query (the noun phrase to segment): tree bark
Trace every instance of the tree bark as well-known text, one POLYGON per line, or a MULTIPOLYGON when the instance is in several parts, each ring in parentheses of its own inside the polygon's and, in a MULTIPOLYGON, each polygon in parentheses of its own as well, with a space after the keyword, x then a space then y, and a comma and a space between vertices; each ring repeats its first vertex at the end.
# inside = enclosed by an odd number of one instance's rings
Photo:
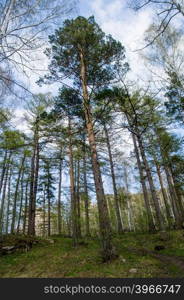
POLYGON ((174 187, 174 183, 170 172, 169 169, 165 163, 164 164, 164 169, 165 171, 168 184, 169 191, 174 215, 175 217, 175 222, 176 222, 175 226, 177 229, 181 229, 182 227, 182 217, 179 208, 177 204, 178 201, 176 192, 174 187))
POLYGON ((148 164, 144 149, 144 148, 141 137, 138 133, 137 135, 137 138, 141 155, 143 160, 144 165, 148 180, 150 188, 151 194, 153 201, 156 213, 156 214, 158 225, 159 230, 163 231, 164 230, 164 226, 163 217, 160 208, 159 201, 155 188, 153 181, 153 180, 150 168, 148 164))
POLYGON ((166 194, 163 182, 161 173, 159 164, 158 163, 155 158, 154 161, 156 168, 159 180, 162 193, 165 206, 166 210, 166 214, 169 227, 170 228, 172 224, 172 214, 170 209, 170 205, 168 201, 167 194, 166 194))
MULTIPOLYGON (((90 236, 90 232, 89 217, 89 197, 88 192, 87 179, 86 162, 86 148, 84 144, 84 150, 83 167, 83 172, 84 188, 84 192, 85 200, 84 198, 85 204, 85 220, 86 236, 88 237, 90 236)), ((85 144, 85 141, 84 142, 85 144)))
POLYGON ((12 220, 11 227, 11 232, 13 235, 15 228, 15 223, 16 215, 17 203, 18 193, 19 185, 21 177, 22 172, 23 170, 24 164, 26 157, 25 153, 22 159, 21 165, 19 169, 18 176, 16 184, 14 199, 13 208, 12 220))
POLYGON ((77 234, 80 239, 81 237, 81 222, 80 217, 81 219, 80 204, 80 161, 78 158, 76 169, 77 173, 76 171, 76 197, 77 213, 77 234))
POLYGON ((134 223, 133 212, 132 205, 131 196, 129 192, 128 176, 127 171, 127 167, 124 163, 124 172, 125 184, 126 188, 127 204, 128 214, 129 226, 129 230, 131 231, 135 231, 134 223))
POLYGON ((68 117, 68 125, 69 143, 69 165, 70 181, 70 185, 71 203, 71 217, 72 233, 72 237, 73 245, 75 248, 78 244, 77 225, 77 213, 76 194, 75 184, 74 171, 73 152, 72 141, 71 122, 70 117, 68 117))
POLYGON ((35 235, 35 221, 36 203, 37 185, 38 181, 39 163, 39 118, 37 118, 35 124, 34 139, 34 143, 33 154, 31 162, 31 169, 30 186, 30 190, 29 207, 28 226, 28 234, 31 235, 35 235))
POLYGON ((24 172, 22 172, 21 185, 21 196, 20 203, 19 214, 17 228, 17 232, 19 235, 20 227, 20 226, 22 214, 23 199, 24 193, 24 172))
POLYGON ((177 200, 178 206, 178 208, 180 212, 183 222, 184 220, 184 207, 182 202, 181 195, 177 187, 177 183, 176 183, 173 173, 172 166, 170 163, 169 168, 172 179, 173 184, 175 191, 176 196, 178 201, 177 200))
POLYGON ((51 208, 50 197, 49 188, 50 190, 49 184, 50 186, 49 177, 49 169, 48 167, 48 172, 47 177, 48 175, 47 189, 47 193, 48 207, 48 236, 50 236, 51 232, 51 208))
POLYGON ((169 159, 167 155, 163 149, 162 148, 161 138, 158 132, 157 128, 154 129, 156 135, 159 147, 162 160, 162 162, 166 176, 168 185, 171 202, 172 207, 174 216, 175 218, 175 226, 177 229, 181 229, 182 227, 182 218, 179 207, 178 206, 178 201, 176 192, 172 176, 168 163, 169 159))
POLYGON ((27 179, 25 191, 25 200, 24 211, 23 226, 23 234, 27 233, 26 232, 26 223, 27 219, 28 205, 28 190, 29 180, 29 176, 27 179))
POLYGON ((83 103, 87 130, 89 143, 91 152, 92 161, 92 165, 94 177, 96 193, 98 206, 99 215, 100 233, 102 245, 102 256, 104 261, 108 261, 117 256, 115 249, 112 243, 112 235, 108 213, 106 200, 105 198, 102 180, 98 157, 97 152, 95 136, 93 125, 89 96, 87 86, 87 81, 86 68, 83 51, 79 46, 81 79, 83 95, 83 103))
POLYGON ((8 152, 9 151, 5 150, 5 153, 3 161, 2 169, 0 183, 0 193, 1 195, 2 185, 3 187, 3 182, 5 174, 6 168, 7 158, 8 152))
POLYGON ((104 123, 104 128, 106 139, 107 146, 109 158, 111 173, 112 181, 113 185, 114 199, 115 203, 115 207, 117 222, 117 230, 119 234, 123 233, 123 224, 122 220, 121 211, 119 203, 119 199, 117 189, 115 176, 113 160, 112 156, 111 147, 108 131, 105 124, 104 123))
POLYGON ((8 191, 7 195, 8 199, 7 207, 6 220, 6 234, 8 234, 9 230, 9 216, 10 210, 11 194, 11 180, 12 174, 12 170, 10 167, 10 172, 8 182, 8 191))
MULTIPOLYGON (((62 157, 60 157, 59 166, 59 177, 58 192, 58 234, 61 234, 61 192, 62 176, 62 165, 63 161, 62 157)), ((62 156, 62 153, 61 154, 62 156)))
POLYGON ((144 198, 145 206, 147 214, 148 220, 148 226, 149 232, 155 232, 156 228, 155 227, 153 218, 151 210, 150 203, 148 195, 147 187, 146 186, 144 173, 141 162, 138 148, 136 138, 136 137, 132 132, 132 136, 134 147, 134 149, 137 161, 138 169, 139 169, 140 179, 142 187, 143 194, 144 198))
POLYGON ((31 167, 30 184, 30 189, 29 202, 28 219, 28 234, 30 235, 34 235, 35 233, 35 206, 34 201, 35 203, 34 194, 34 186, 35 168, 35 163, 36 147, 34 143, 33 154, 31 160, 31 167))
POLYGON ((46 193, 45 188, 44 186, 43 195, 43 237, 47 236, 46 235, 46 193))
POLYGON ((2 193, 1 203, 0 216, 0 234, 4 233, 3 232, 4 222, 3 223, 4 217, 4 208, 5 202, 6 192, 8 179, 9 167, 9 162, 8 165, 7 165, 4 177, 4 179, 2 193))

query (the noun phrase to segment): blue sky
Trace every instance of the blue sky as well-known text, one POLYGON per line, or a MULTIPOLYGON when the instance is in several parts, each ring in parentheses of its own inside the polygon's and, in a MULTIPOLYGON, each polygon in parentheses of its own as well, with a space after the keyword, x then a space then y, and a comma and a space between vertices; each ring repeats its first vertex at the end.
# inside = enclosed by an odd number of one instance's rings
MULTIPOLYGON (((135 49, 143 44, 143 39, 144 33, 150 24, 152 19, 152 12, 148 9, 141 11, 137 14, 127 7, 127 0, 79 0, 76 12, 72 17, 75 18, 78 14, 87 17, 94 15, 96 21, 106 34, 111 34, 114 38, 118 40, 125 46, 127 59, 132 69, 129 75, 130 79, 138 81, 145 77, 145 66, 139 52, 134 52, 135 49)), ((40 87, 35 83, 43 73, 37 72, 36 73, 28 72, 27 87, 30 88, 33 93, 42 93, 51 92, 57 95, 58 85, 44 85, 40 87)), ((47 57, 43 53, 44 48, 35 54, 36 61, 35 66, 41 69, 47 69, 48 61, 47 57)), ((20 115, 22 118, 22 102, 21 107, 17 107, 16 113, 17 117, 17 121, 14 122, 19 124, 22 129, 24 126, 23 122, 20 123, 20 115)))
MULTIPOLYGON (((134 79, 141 78, 145 73, 145 69, 143 61, 140 56, 140 53, 134 51, 143 44, 143 39, 144 33, 150 24, 152 19, 152 12, 148 9, 141 11, 137 14, 127 7, 127 0, 79 0, 78 5, 76 11, 72 16, 68 16, 74 18, 78 15, 82 15, 88 17, 94 15, 96 21, 102 29, 106 34, 110 34, 116 39, 120 41, 126 50, 126 54, 128 61, 132 67, 132 72, 128 75, 134 79)), ((44 85, 40 88, 35 82, 39 79, 40 76, 43 76, 43 72, 32 72, 27 70, 28 75, 27 82, 27 87, 30 88, 33 93, 42 93, 51 92, 55 94, 57 93, 57 86, 44 85)), ((45 48, 43 47, 36 53, 32 61, 32 65, 34 65, 33 61, 35 60, 35 67, 46 70, 48 65, 48 61, 47 57, 43 53, 45 48)))
POLYGON ((126 0, 96 0, 90 1, 84 0, 80 0, 79 4, 78 13, 83 16, 88 17, 94 15, 95 19, 102 29, 106 34, 111 34, 114 38, 118 40, 125 46, 127 53, 127 57, 134 70, 133 72, 134 77, 137 76, 141 76, 144 72, 144 67, 143 62, 140 58, 140 53, 133 51, 135 50, 143 45, 143 39, 145 31, 151 23, 152 19, 152 11, 148 8, 136 14, 133 10, 129 8, 126 0))
MULTIPOLYGON (((149 8, 141 11, 137 14, 127 7, 127 0, 80 0, 77 10, 73 17, 80 15, 87 17, 94 15, 96 21, 106 34, 111 34, 114 38, 118 40, 125 46, 127 59, 132 69, 130 73, 130 79, 136 80, 136 82, 144 80, 148 77, 144 63, 140 52, 135 52, 136 49, 141 48, 144 44, 144 33, 148 28, 152 21, 153 13, 149 8)), ((51 92, 56 94, 58 89, 58 85, 38 87, 34 82, 39 79, 39 76, 44 74, 30 74, 28 84, 33 93, 40 93, 51 92)), ((47 67, 48 61, 46 57, 43 53, 43 49, 41 49, 38 54, 40 61, 40 65, 46 69, 47 67)), ((20 122, 23 112, 22 108, 17 108, 17 123, 20 124, 19 129, 27 129, 25 123, 25 128, 23 121, 20 122)), ((104 184, 106 192, 110 192, 111 190, 109 180, 105 180, 104 184)))

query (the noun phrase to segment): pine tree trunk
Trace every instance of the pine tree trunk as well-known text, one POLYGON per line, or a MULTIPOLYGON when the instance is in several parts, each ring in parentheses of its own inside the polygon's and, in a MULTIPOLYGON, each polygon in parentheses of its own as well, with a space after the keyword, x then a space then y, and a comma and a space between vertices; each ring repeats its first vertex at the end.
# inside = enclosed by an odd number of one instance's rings
POLYGON ((150 202, 149 200, 147 188, 146 186, 144 173, 141 162, 138 148, 135 135, 133 133, 132 136, 134 147, 134 149, 137 161, 138 169, 139 169, 140 179, 141 182, 144 199, 145 205, 146 210, 148 219, 148 224, 149 232, 155 232, 156 229, 155 228, 154 222, 151 210, 150 202))
POLYGON ((31 168, 30 187, 30 191, 29 206, 28 225, 28 234, 31 235, 35 235, 35 221, 36 205, 36 201, 37 185, 38 181, 39 163, 39 135, 38 137, 39 131, 39 119, 37 118, 35 126, 34 139, 34 143, 33 154, 31 162, 31 168))
POLYGON ((125 183, 126 189, 127 203, 128 215, 129 223, 129 227, 130 231, 135 231, 134 223, 133 212, 132 205, 131 196, 129 192, 128 176, 127 172, 127 168, 125 164, 124 165, 124 173, 125 183))
POLYGON ((162 193, 165 206, 166 210, 166 214, 169 227, 170 228, 172 224, 172 216, 170 208, 170 205, 168 201, 167 195, 165 191, 163 182, 161 173, 159 164, 158 163, 155 158, 154 161, 156 167, 159 180, 162 193))
POLYGON ((74 171, 73 152, 72 141, 71 122, 70 117, 68 117, 68 125, 69 143, 69 166, 70 180, 70 184, 71 202, 71 216, 72 234, 73 245, 75 248, 78 244, 77 225, 77 210, 76 197, 75 184, 74 171))
POLYGON ((177 229, 181 229, 182 227, 182 218, 178 205, 177 206, 178 201, 176 192, 174 186, 173 180, 170 172, 169 169, 165 163, 164 164, 164 169, 165 171, 168 184, 170 196, 172 205, 173 211, 175 218, 176 225, 175 225, 177 229))
POLYGON ((86 162, 86 148, 84 144, 84 150, 83 167, 83 174, 84 186, 84 190, 85 200, 84 198, 85 204, 85 218, 86 236, 88 237, 90 236, 90 232, 89 217, 89 197, 88 192, 87 179, 86 162))
POLYGON ((50 236, 51 232, 51 205, 50 201, 49 188, 49 173, 48 171, 48 176, 47 189, 47 193, 48 207, 48 236, 50 236))
POLYGON ((112 235, 107 207, 106 199, 105 198, 102 180, 98 157, 97 153, 95 135, 94 131, 90 104, 87 86, 86 69, 83 53, 82 49, 80 49, 81 76, 81 80, 83 93, 83 103, 87 130, 89 143, 91 152, 92 161, 92 165, 94 177, 96 193, 98 206, 99 215, 100 233, 102 245, 102 256, 104 261, 108 261, 117 256, 115 252, 115 248, 113 247, 112 240, 112 235))
POLYGON ((18 234, 20 230, 20 226, 22 215, 22 210, 23 202, 24 188, 24 183, 23 185, 24 181, 24 172, 22 172, 21 185, 21 194, 20 205, 19 212, 18 223, 17 228, 17 232, 18 234))
POLYGON ((63 161, 61 157, 59 163, 59 177, 58 192, 58 234, 61 234, 61 192, 62 176, 62 165, 63 161))
POLYGON ((178 206, 178 208, 180 212, 182 219, 183 222, 184 220, 184 207, 182 201, 181 196, 177 187, 177 183, 176 182, 173 174, 172 165, 170 164, 169 168, 172 179, 173 184, 175 191, 176 196, 178 201, 177 200, 178 206))
POLYGON ((40 165, 39 167, 40 157, 40 151, 39 138, 37 135, 36 148, 35 164, 35 169, 34 184, 34 211, 36 211, 36 199, 37 195, 38 183, 39 169, 40 165))
POLYGON ((4 175, 4 179, 2 193, 1 205, 0 214, 0 234, 4 233, 3 232, 4 222, 3 223, 4 219, 4 208, 5 202, 6 192, 8 179, 9 167, 9 163, 6 168, 6 170, 4 175))
POLYGON ((46 193, 45 188, 44 186, 43 197, 43 237, 47 236, 46 235, 46 194, 45 196, 46 193))
POLYGON ((163 165, 165 172, 167 180, 170 195, 171 203, 175 219, 175 226, 177 229, 181 229, 182 227, 182 219, 179 208, 178 207, 178 201, 177 196, 174 185, 173 179, 170 172, 167 161, 168 159, 165 154, 161 146, 160 136, 159 135, 157 129, 155 129, 155 133, 157 138, 158 143, 162 159, 163 165))
POLYGON ((2 169, 0 183, 0 193, 1 195, 2 185, 3 187, 3 182, 5 174, 7 161, 7 157, 8 153, 6 149, 5 151, 5 155, 4 156, 2 169))
POLYGON ((142 140, 139 134, 138 133, 137 138, 138 142, 140 151, 143 161, 144 165, 148 180, 150 188, 151 194, 153 201, 156 213, 156 214, 158 225, 159 230, 163 231, 164 229, 164 223, 162 214, 160 208, 159 200, 157 195, 153 181, 153 180, 150 168, 148 164, 144 149, 143 145, 142 140))
POLYGON ((30 191, 29 200, 28 218, 28 234, 30 235, 34 235, 35 233, 35 208, 34 201, 35 203, 34 194, 34 187, 35 169, 35 160, 36 150, 36 146, 34 143, 33 154, 31 160, 31 169, 30 182, 30 186, 29 193, 30 191))
POLYGON ((119 199, 117 189, 115 176, 113 160, 112 155, 111 148, 108 131, 105 124, 104 123, 104 128, 106 139, 107 146, 109 157, 110 166, 111 172, 112 181, 113 185, 114 199, 115 203, 115 207, 117 222, 117 230, 119 234, 123 233, 123 226, 121 212, 119 203, 119 199))
POLYGON ((80 217, 81 219, 80 204, 80 161, 78 158, 77 165, 76 171, 77 169, 76 176, 76 197, 77 213, 77 234, 80 239, 81 237, 81 222, 80 217))
POLYGON ((18 195, 19 185, 21 177, 22 172, 23 170, 24 164, 26 157, 24 153, 24 157, 22 159, 21 165, 19 169, 18 176, 16 184, 14 199, 13 208, 12 220, 11 227, 11 232, 13 235, 15 228, 15 221, 16 217, 17 201, 18 195))
POLYGON ((8 199, 7 207, 6 222, 6 234, 8 234, 9 230, 9 217, 10 209, 11 193, 11 181, 12 173, 12 169, 10 169, 10 172, 8 182, 8 191, 7 195, 8 199))
POLYGON ((25 201, 24 210, 23 225, 23 234, 26 234, 26 223, 27 219, 28 205, 28 190, 29 180, 29 176, 27 179, 25 191, 25 201))

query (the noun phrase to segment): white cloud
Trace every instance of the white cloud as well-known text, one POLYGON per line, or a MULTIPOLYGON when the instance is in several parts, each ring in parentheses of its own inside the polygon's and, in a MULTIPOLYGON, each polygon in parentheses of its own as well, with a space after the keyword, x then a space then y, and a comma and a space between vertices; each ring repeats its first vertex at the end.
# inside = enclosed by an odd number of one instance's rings
POLYGON ((136 52, 134 51, 140 48, 144 45, 143 37, 144 39, 144 33, 151 23, 152 19, 152 12, 150 9, 146 9, 135 14, 132 10, 127 7, 127 1, 116 0, 114 1, 99 0, 95 0, 90 3, 88 15, 94 14, 96 20, 106 34, 111 34, 114 38, 118 40, 125 46, 126 50, 126 55, 132 69, 133 75, 132 77, 135 78, 135 76, 142 76, 145 74, 145 70, 144 63, 140 56, 140 52, 136 52))
POLYGON ((29 126, 28 125, 25 119, 25 114, 26 110, 22 108, 16 108, 14 111, 14 117, 12 121, 11 122, 11 123, 15 129, 19 130, 25 133, 25 134, 29 134, 30 132, 29 126))
POLYGON ((118 19, 119 17, 119 16, 126 3, 120 0, 110 1, 112 2, 107 3, 107 0, 105 3, 104 0, 96 0, 92 2, 91 3, 91 9, 96 12, 96 16, 100 17, 100 19, 106 18, 107 17, 114 18, 115 15, 118 19))
MULTIPOLYGON (((101 27, 103 31, 107 34, 111 34, 114 38, 118 40, 125 46, 126 50, 126 55, 132 69, 131 75, 133 79, 136 76, 143 76, 145 73, 145 69, 139 52, 134 52, 134 50, 143 46, 143 38, 145 30, 147 29, 152 19, 152 11, 149 9, 143 10, 136 14, 132 10, 127 7, 127 0, 95 0, 91 1, 81 0, 80 3, 80 9, 82 10, 82 14, 89 18, 90 15, 94 15, 97 22, 101 27)), ((25 70, 29 77, 23 79, 26 81, 26 86, 34 93, 44 93, 51 92, 56 95, 59 86, 58 84, 50 85, 44 85, 40 88, 35 82, 42 76, 47 73, 49 60, 44 53, 45 48, 49 46, 46 42, 39 50, 32 54, 32 62, 30 67, 38 71, 25 70)))

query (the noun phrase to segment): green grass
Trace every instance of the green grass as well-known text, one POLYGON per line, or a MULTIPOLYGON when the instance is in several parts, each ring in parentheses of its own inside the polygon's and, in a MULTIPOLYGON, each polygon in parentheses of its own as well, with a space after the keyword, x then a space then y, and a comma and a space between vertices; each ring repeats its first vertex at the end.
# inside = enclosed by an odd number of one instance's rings
POLYGON ((71 239, 58 237, 54 237, 56 243, 52 244, 43 243, 35 245, 33 247, 28 253, 16 253, 3 256, 0 257, 0 277, 6 277, 10 278, 17 277, 46 278, 79 277, 118 277, 122 278, 133 277, 141 278, 162 277, 184 277, 184 273, 175 265, 169 265, 149 255, 145 255, 137 254, 131 251, 132 248, 145 248, 150 250, 154 250, 155 245, 165 245, 166 249, 159 252, 168 255, 184 257, 184 239, 182 230, 175 232, 171 232, 169 240, 163 242, 159 240, 159 234, 144 234, 126 233, 119 237, 114 237, 114 242, 119 252, 119 258, 109 263, 102 263, 100 256, 100 247, 98 241, 93 240, 89 240, 87 246, 80 246, 76 248, 73 248, 71 239), (131 273, 131 269, 136 269, 136 273, 131 273))

